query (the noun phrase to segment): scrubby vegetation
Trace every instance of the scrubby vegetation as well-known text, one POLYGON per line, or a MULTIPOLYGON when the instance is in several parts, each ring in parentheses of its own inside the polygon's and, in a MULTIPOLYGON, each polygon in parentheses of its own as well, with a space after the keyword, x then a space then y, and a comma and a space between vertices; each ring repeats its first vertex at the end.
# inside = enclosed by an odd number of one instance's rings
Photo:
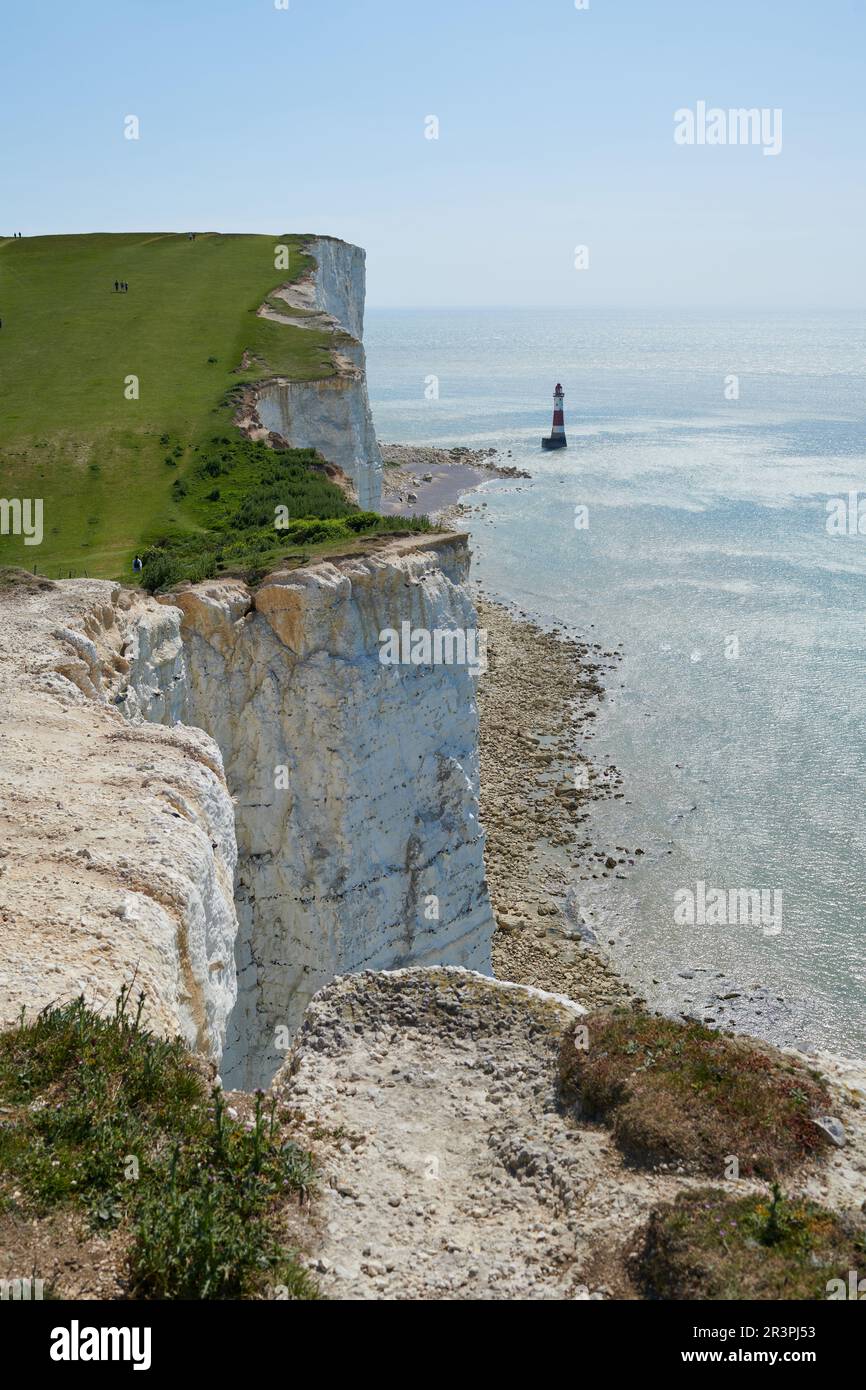
MULTIPOLYGON (((237 573, 253 582, 277 562, 302 563, 312 551, 365 536, 432 529, 426 518, 381 517, 376 513, 359 510, 326 474, 315 450, 273 450, 263 443, 248 440, 233 430, 230 434, 214 436, 190 452, 191 460, 173 487, 184 495, 186 510, 199 529, 172 532, 156 541, 145 553, 142 583, 151 593, 185 580, 200 581, 224 572, 237 573)), ((174 443, 172 436, 166 435, 166 446, 174 443)))
POLYGON ((654 1210, 636 1246, 633 1262, 639 1287, 645 1297, 669 1300, 827 1300, 829 1281, 841 1279, 847 1287, 849 1271, 863 1268, 866 1245, 863 1226, 830 1212, 809 1200, 786 1198, 775 1185, 771 1194, 735 1198, 720 1190, 706 1189, 680 1194, 675 1203, 654 1210))
POLYGON ((314 1298, 316 1289, 280 1236, 280 1207, 288 1200, 302 1201, 315 1183, 312 1157, 282 1133, 274 1108, 258 1096, 253 1125, 249 1130, 229 1117, 220 1091, 210 1089, 201 1068, 180 1042, 158 1039, 142 1024, 143 996, 131 1010, 129 990, 124 990, 112 1017, 101 1017, 85 1007, 82 999, 44 1011, 37 1019, 0 1034, 0 1213, 14 1211, 38 1218, 61 1204, 74 1204, 98 1230, 122 1226, 130 1232, 127 1279, 129 1297, 207 1299, 258 1297, 273 1287, 289 1298, 314 1298))
POLYGON ((680 1163, 693 1170, 721 1177, 730 1156, 737 1157, 741 1176, 756 1175, 771 1179, 820 1150, 828 1141, 812 1118, 827 1112, 831 1100, 819 1078, 779 1052, 748 1039, 728 1037, 694 1022, 683 1022, 636 1010, 624 1009, 589 1015, 563 1040, 560 1075, 563 1099, 579 1106, 583 1116, 610 1124, 616 1143, 628 1159, 638 1164, 680 1163))

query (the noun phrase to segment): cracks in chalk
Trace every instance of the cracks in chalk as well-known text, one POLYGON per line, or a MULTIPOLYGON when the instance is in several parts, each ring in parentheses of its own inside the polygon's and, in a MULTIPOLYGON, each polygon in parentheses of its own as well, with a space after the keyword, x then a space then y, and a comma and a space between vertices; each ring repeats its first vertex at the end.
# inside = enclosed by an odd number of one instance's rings
POLYGON ((423 868, 416 863, 421 851, 421 842, 417 834, 411 834, 407 840, 405 860, 405 871, 408 876, 408 883, 404 899, 405 947, 400 964, 411 958, 414 946, 415 924, 418 914, 419 881, 423 868))

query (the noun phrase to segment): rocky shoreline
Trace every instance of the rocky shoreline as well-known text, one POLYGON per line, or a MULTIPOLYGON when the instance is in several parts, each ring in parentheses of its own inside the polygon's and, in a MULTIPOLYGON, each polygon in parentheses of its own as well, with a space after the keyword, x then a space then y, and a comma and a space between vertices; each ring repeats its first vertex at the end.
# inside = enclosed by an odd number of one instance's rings
POLYGON ((496 448, 479 449, 457 446, 450 449, 412 444, 386 444, 380 446, 384 464, 382 491, 382 511, 386 514, 427 515, 441 522, 447 522, 461 495, 478 487, 491 477, 519 479, 528 479, 531 475, 502 461, 496 448))
POLYGON ((636 994, 608 961, 581 917, 573 886, 577 878, 607 878, 635 860, 642 848, 598 845, 592 836, 591 807, 598 799, 623 796, 618 769, 596 765, 590 752, 594 724, 604 692, 601 677, 616 667, 617 653, 576 639, 560 631, 546 632, 521 614, 513 614, 499 603, 479 598, 479 625, 488 632, 488 670, 479 680, 481 811, 486 833, 485 869, 497 923, 493 954, 496 977, 563 994, 590 1008, 630 1002, 636 994))
MULTIPOLYGON (((604 698, 604 680, 615 672, 621 652, 580 640, 560 627, 545 631, 525 614, 484 595, 479 585, 476 596, 480 627, 487 630, 488 670, 478 684, 481 819, 486 831, 485 867, 497 928, 492 951, 495 977, 562 994, 589 1008, 628 1004, 648 1005, 637 983, 627 977, 605 948, 615 942, 600 939, 582 916, 577 890, 581 881, 623 878, 645 852, 641 845, 603 844, 593 824, 592 807, 600 799, 625 799, 623 777, 616 765, 602 765, 592 760, 595 722, 604 698)), ((816 1059, 825 1067, 853 1067, 862 1090, 863 1064, 807 1045, 795 1037, 770 1036, 760 1027, 760 1013, 774 1006, 768 990, 762 983, 744 987, 708 967, 684 961, 677 973, 681 988, 667 1000, 653 999, 650 1007, 661 1013, 753 1037, 816 1059), (706 978, 706 994, 697 995, 702 976, 706 978)), ((455 530, 473 507, 469 504, 453 508, 449 521, 455 530)))
MULTIPOLYGON (((607 955, 606 945, 583 918, 578 898, 579 882, 624 877, 644 851, 642 847, 597 843, 591 816, 592 803, 603 798, 624 799, 622 778, 616 766, 595 766, 590 754, 599 707, 604 698, 603 678, 614 671, 620 654, 557 629, 547 631, 497 600, 479 599, 479 625, 488 632, 488 673, 479 681, 481 806, 486 835, 486 872, 497 924, 492 960, 497 977, 564 994, 590 1007, 634 1000, 637 992, 607 955)), ((387 487, 398 511, 410 510, 398 489, 418 485, 417 510, 434 514, 440 527, 461 531, 480 503, 458 500, 492 476, 525 480, 530 474, 501 464, 497 450, 458 447, 448 450, 412 445, 385 445, 387 487)), ((685 961, 679 975, 684 984, 662 1011, 762 1036, 748 1010, 767 1007, 767 989, 757 986, 747 991, 717 975, 714 995, 699 1003, 687 983, 706 971, 685 961)))
MULTIPOLYGON (((620 654, 556 629, 548 633, 522 613, 480 595, 477 599, 479 626, 487 632, 487 670, 478 683, 481 815, 486 834, 485 867, 497 928, 492 952, 496 977, 568 996, 591 1008, 634 1001, 636 992, 614 968, 582 916, 573 889, 576 879, 604 879, 634 864, 643 849, 597 845, 592 838, 591 807, 598 799, 624 797, 619 769, 594 763, 590 750, 599 706, 604 697, 603 676, 614 671, 620 654)), ((382 445, 386 465, 384 493, 403 512, 408 484, 418 484, 417 507, 435 515, 441 527, 457 531, 470 507, 458 499, 490 477, 526 479, 532 475, 502 463, 497 449, 442 449, 418 445, 382 445), (439 512, 430 507, 430 497, 438 483, 439 512)))

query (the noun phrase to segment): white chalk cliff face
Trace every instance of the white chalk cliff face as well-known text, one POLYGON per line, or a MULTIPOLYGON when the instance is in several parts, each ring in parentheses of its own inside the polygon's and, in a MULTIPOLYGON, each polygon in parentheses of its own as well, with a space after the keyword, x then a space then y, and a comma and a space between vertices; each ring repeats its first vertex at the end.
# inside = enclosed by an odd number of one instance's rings
POLYGON ((313 994, 337 974, 410 965, 453 964, 490 972, 493 922, 485 881, 478 809, 477 717, 473 674, 466 664, 382 665, 379 635, 385 628, 474 629, 477 620, 465 584, 469 558, 464 537, 448 535, 392 541, 362 556, 271 575, 253 594, 238 580, 196 585, 158 602, 101 581, 31 581, 0 601, 0 696, 5 710, 0 749, 0 1022, 82 992, 91 1004, 108 1008, 132 975, 148 995, 150 1020, 219 1061, 226 1085, 251 1087, 271 1080, 313 994))
POLYGON ((306 248, 317 262, 310 289, 301 281, 300 290, 294 286, 296 296, 299 292, 301 305, 319 309, 351 336, 360 342, 363 338, 365 295, 365 253, 363 249, 332 237, 314 237, 306 248))
POLYGON ((80 580, 57 583, 33 580, 0 591, 0 832, 0 1022, 13 1022, 24 1005, 29 1018, 48 1004, 82 994, 92 1007, 111 1010, 122 985, 132 982, 147 995, 146 1019, 161 1032, 182 1035, 191 1046, 218 1061, 236 994, 233 880, 236 856, 233 810, 217 745, 199 729, 159 727, 181 713, 186 699, 179 612, 135 596, 108 582, 80 580))
POLYGON ((475 614, 464 584, 469 561, 464 537, 437 537, 429 541, 396 542, 367 556, 271 575, 253 595, 238 581, 217 581, 180 592, 169 600, 181 607, 189 683, 189 717, 208 731, 221 747, 237 811, 238 1004, 231 1017, 222 1069, 226 1085, 250 1087, 267 1082, 284 1059, 286 1046, 314 992, 339 973, 425 963, 466 965, 489 973, 493 920, 484 878, 483 837, 478 818, 477 718, 473 678, 465 665, 385 666, 379 661, 379 631, 409 621, 414 628, 474 628, 475 614))
POLYGON ((249 389, 246 414, 238 422, 253 438, 274 432, 294 448, 316 448, 327 462, 337 465, 352 482, 360 507, 378 511, 381 497, 382 459, 373 425, 367 393, 364 350, 362 344, 365 291, 365 252, 360 248, 329 237, 315 237, 305 247, 317 263, 313 271, 298 282, 282 287, 272 298, 283 298, 289 309, 300 309, 305 316, 280 315, 264 305, 259 313, 285 324, 288 332, 302 332, 312 327, 329 330, 334 336, 332 355, 336 375, 318 380, 299 382, 277 377, 249 389))

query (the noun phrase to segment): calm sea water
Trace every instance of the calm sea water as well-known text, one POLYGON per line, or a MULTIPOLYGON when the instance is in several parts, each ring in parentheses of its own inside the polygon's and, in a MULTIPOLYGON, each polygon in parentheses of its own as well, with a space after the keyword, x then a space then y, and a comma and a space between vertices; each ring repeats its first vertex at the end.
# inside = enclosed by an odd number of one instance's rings
POLYGON ((613 761, 624 774, 626 799, 597 805, 594 843, 647 851, 622 880, 576 885, 584 920, 656 1004, 720 1018, 772 1038, 866 1055, 866 756, 866 536, 831 536, 827 530, 826 500, 866 486, 866 325, 856 315, 755 317, 515 310, 369 312, 366 333, 371 394, 377 431, 384 440, 495 446, 533 474, 532 482, 485 484, 486 508, 471 520, 477 576, 486 588, 550 623, 565 622, 592 640, 625 649, 591 747, 598 762, 613 761), (781 892, 781 927, 737 921, 703 924, 676 920, 677 893, 702 882, 710 888, 781 892), (556 380, 564 384, 568 451, 543 454, 556 380), (576 507, 587 507, 587 529, 575 528, 576 507), (726 400, 725 389, 736 375, 740 398, 726 400), (427 399, 436 377, 439 399, 427 399))

